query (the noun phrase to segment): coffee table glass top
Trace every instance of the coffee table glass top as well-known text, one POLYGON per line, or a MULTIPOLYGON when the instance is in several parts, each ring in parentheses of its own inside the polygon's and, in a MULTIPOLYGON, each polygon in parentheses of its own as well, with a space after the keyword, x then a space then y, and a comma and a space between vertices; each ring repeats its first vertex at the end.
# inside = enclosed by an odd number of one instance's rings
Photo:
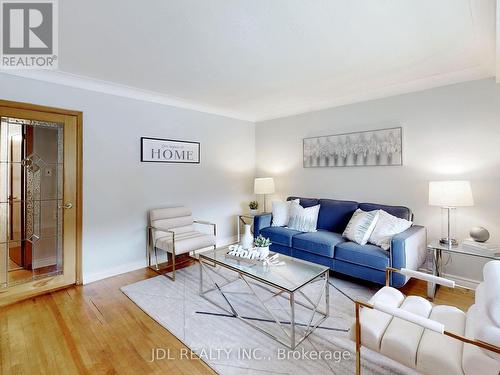
POLYGON ((200 254, 200 258, 205 259, 211 262, 215 261, 218 264, 230 269, 243 272, 246 275, 290 292, 294 292, 324 273, 329 269, 328 267, 287 256, 279 253, 278 261, 285 263, 282 265, 275 265, 253 264, 246 261, 234 259, 235 258, 226 257, 226 253, 229 251, 228 247, 223 247, 213 251, 208 251, 200 254))

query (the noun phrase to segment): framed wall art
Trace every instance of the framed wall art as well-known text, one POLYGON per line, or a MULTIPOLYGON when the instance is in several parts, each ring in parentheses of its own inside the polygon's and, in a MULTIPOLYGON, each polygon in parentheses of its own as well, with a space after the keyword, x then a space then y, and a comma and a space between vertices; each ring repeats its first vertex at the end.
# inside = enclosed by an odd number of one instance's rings
POLYGON ((175 163, 200 164, 200 143, 196 142, 176 140, 155 138, 145 137, 141 137, 141 162, 152 162, 175 163))
POLYGON ((403 162, 402 157, 402 127, 396 127, 384 129, 340 134, 325 136, 312 137, 303 139, 303 168, 322 167, 343 167, 366 166, 401 166, 403 162))

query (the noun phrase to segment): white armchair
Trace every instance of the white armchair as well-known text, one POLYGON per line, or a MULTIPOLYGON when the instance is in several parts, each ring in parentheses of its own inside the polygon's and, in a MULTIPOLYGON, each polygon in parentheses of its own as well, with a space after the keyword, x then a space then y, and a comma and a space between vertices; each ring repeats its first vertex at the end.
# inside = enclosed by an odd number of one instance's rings
POLYGON ((175 281, 175 259, 176 255, 184 254, 205 248, 216 247, 216 224, 204 221, 193 220, 191 209, 184 207, 171 207, 167 208, 154 209, 149 212, 149 225, 147 228, 147 244, 148 266, 152 267, 151 257, 154 252, 155 264, 155 270, 159 272, 158 254, 158 250, 172 254, 172 275, 171 279, 175 281), (204 233, 196 230, 196 224, 207 225, 213 227, 213 234, 204 233))
MULTIPOLYGON (((483 269, 484 280, 476 290, 475 303, 466 313, 452 306, 434 305, 422 297, 414 296, 405 296, 397 289, 387 286, 379 290, 368 302, 356 301, 356 321, 352 331, 356 344, 356 365, 357 375, 361 372, 360 354, 362 345, 376 351, 424 374, 454 375, 458 374, 473 375, 498 375, 500 371, 500 292, 500 261, 490 261, 483 269)), ((455 287, 454 281, 411 270, 388 268, 385 275, 389 281, 391 272, 397 272, 407 276, 450 287, 455 287)))

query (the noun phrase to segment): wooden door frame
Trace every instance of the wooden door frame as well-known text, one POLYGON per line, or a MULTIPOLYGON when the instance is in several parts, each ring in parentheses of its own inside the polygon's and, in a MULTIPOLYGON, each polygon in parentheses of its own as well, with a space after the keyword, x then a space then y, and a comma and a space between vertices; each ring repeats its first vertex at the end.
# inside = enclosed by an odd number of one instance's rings
POLYGON ((77 149, 76 156, 77 160, 76 181, 77 190, 76 195, 76 239, 76 285, 81 285, 83 281, 82 274, 82 215, 83 209, 82 205, 83 201, 83 112, 74 110, 63 109, 21 102, 17 102, 0 99, 0 107, 5 107, 22 110, 29 110, 70 116, 74 116, 76 120, 76 127, 77 149))

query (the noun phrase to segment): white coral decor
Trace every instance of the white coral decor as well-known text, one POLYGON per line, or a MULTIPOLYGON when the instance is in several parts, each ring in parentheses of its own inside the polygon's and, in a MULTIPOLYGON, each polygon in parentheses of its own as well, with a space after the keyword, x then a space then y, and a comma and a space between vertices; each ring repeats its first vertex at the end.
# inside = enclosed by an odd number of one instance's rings
POLYGON ((269 254, 269 248, 253 248, 246 250, 240 245, 230 245, 228 255, 239 257, 246 259, 257 260, 264 260, 269 254))

